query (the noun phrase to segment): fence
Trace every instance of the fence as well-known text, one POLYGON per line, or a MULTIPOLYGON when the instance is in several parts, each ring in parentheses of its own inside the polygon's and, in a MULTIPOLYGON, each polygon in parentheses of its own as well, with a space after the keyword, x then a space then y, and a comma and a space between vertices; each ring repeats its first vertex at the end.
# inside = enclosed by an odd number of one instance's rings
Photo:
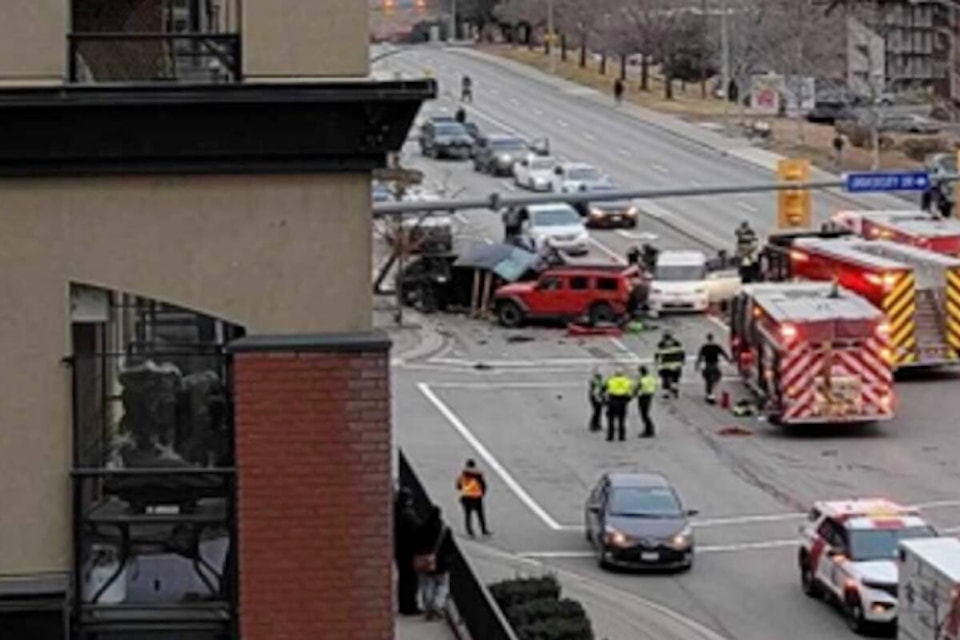
MULTIPOLYGON (((451 595, 466 628, 473 640, 517 640, 516 635, 497 604, 455 541, 450 579, 451 595)), ((413 493, 415 509, 419 515, 424 515, 432 502, 401 449, 399 453, 399 471, 400 485, 407 488, 413 493)))

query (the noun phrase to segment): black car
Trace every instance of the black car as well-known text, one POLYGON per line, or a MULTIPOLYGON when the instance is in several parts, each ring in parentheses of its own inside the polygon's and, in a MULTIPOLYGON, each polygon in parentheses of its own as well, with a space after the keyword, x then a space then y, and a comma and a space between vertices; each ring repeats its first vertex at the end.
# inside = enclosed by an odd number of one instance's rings
POLYGON ((688 518, 697 514, 696 510, 685 510, 675 491, 666 479, 659 474, 617 472, 603 475, 587 500, 585 515, 586 537, 595 550, 598 564, 603 568, 613 566, 643 568, 673 568, 686 570, 692 567, 694 556, 694 537, 688 518))
MULTIPOLYGON (((634 202, 627 200, 619 200, 615 201, 601 201, 589 203, 579 203, 576 207, 578 211, 585 219, 585 225, 590 228, 616 228, 620 227, 635 228, 638 222, 639 211, 634 202)), ((590 191, 609 191, 615 187, 609 186, 591 188, 590 191)))
POLYGON ((421 129, 419 141, 422 153, 426 156, 434 158, 446 157, 457 158, 465 158, 469 157, 473 143, 473 139, 465 127, 456 121, 446 120, 430 120, 424 124, 421 129))
POLYGON ((507 134, 492 134, 488 135, 482 135, 477 139, 473 152, 475 170, 496 175, 508 175, 512 174, 514 163, 520 160, 529 150, 525 141, 518 137, 507 134))

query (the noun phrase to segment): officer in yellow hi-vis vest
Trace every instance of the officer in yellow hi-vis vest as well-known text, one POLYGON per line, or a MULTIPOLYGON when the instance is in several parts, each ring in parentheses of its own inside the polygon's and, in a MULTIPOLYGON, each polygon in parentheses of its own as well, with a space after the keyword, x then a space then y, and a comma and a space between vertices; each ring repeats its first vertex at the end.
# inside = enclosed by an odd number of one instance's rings
POLYGON ((637 395, 640 414, 644 429, 639 437, 653 437, 655 434, 655 427, 650 415, 653 400, 658 388, 658 382, 657 377, 644 366, 640 366, 638 370, 637 395))
POLYGON ((626 374, 622 368, 618 368, 614 374, 605 382, 605 392, 607 407, 608 428, 607 435, 607 441, 613 441, 615 433, 620 441, 625 441, 627 407, 634 394, 635 386, 634 381, 626 374))

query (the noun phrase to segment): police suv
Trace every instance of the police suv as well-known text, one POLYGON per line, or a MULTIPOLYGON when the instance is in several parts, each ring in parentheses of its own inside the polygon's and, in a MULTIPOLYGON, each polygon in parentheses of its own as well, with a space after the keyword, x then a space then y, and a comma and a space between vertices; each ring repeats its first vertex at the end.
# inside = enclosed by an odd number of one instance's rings
POLYGON ((859 634, 872 625, 891 625, 896 623, 898 582, 897 553, 899 540, 935 537, 937 532, 920 517, 915 510, 884 499, 856 499, 848 501, 824 501, 815 503, 809 512, 807 522, 800 527, 801 541, 798 558, 802 588, 808 597, 823 597, 838 604, 844 613, 849 627, 859 634))

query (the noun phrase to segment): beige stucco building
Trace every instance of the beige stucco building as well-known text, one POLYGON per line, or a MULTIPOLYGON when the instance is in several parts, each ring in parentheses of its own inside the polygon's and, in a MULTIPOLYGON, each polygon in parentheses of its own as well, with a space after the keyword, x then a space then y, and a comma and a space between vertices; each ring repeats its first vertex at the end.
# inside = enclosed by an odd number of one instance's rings
MULTIPOLYGON (((71 468, 78 468, 74 427, 77 403, 70 358, 77 353, 78 319, 78 291, 99 290, 110 309, 92 321, 107 326, 83 349, 102 353, 129 351, 134 320, 126 306, 131 300, 152 300, 217 318, 249 335, 354 334, 371 330, 370 262, 370 171, 401 145, 420 102, 434 91, 431 83, 368 81, 368 6, 355 0, 176 0, 5 0, 0 25, 0 126, 9 136, 0 149, 0 286, 5 302, 0 318, 3 359, 0 363, 0 474, 0 600, 33 595, 64 600, 75 624, 78 618, 68 594, 88 572, 77 563, 78 536, 71 468), (98 33, 130 31, 130 39, 98 38, 98 33), (192 21, 170 13, 172 6, 186 16, 201 10, 204 18, 192 21)), ((27 629, 49 628, 28 611, 9 614, 27 629)), ((117 383, 107 372, 104 385, 117 383)))

